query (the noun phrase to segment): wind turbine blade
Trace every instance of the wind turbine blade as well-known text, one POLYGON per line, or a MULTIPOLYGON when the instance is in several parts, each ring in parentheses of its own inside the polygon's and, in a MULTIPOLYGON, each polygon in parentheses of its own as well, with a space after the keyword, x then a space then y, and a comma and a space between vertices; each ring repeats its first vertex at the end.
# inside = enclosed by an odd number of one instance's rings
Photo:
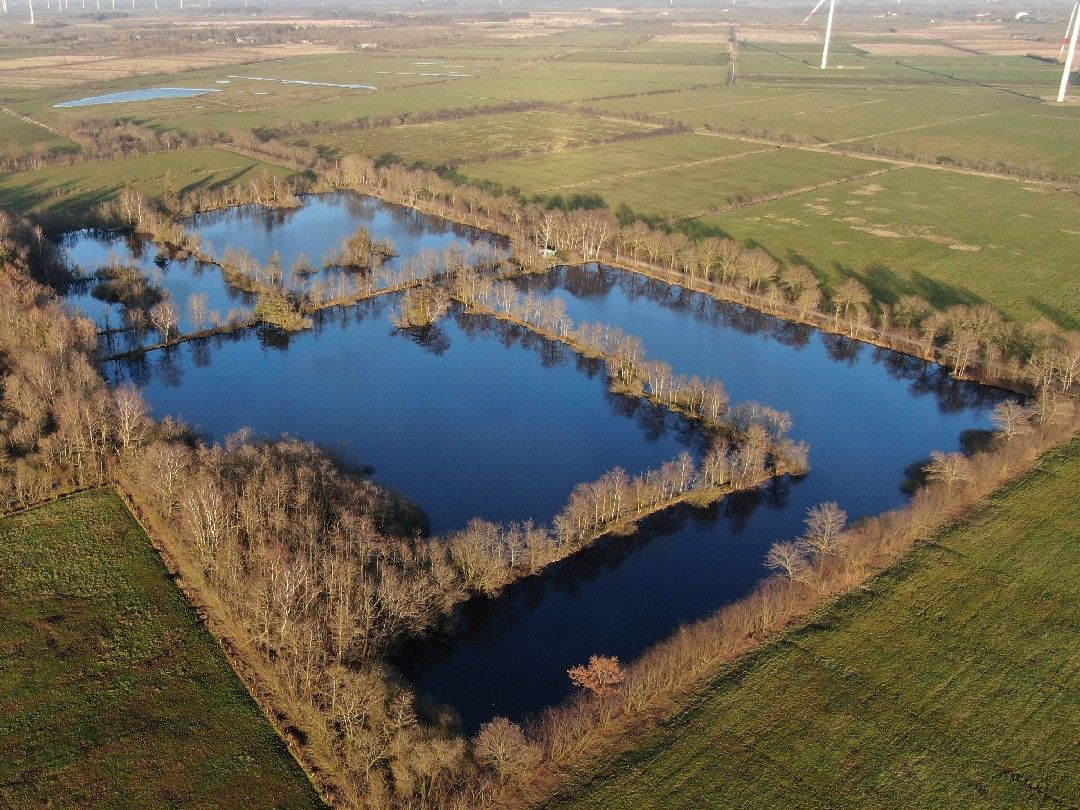
POLYGON ((826 0, 818 0, 817 4, 813 8, 808 15, 804 18, 803 23, 808 22, 813 15, 821 8, 825 1, 826 0))
POLYGON ((1071 73, 1077 47, 1077 40, 1080 35, 1080 13, 1074 16, 1068 51, 1066 57, 1061 81, 1057 98, 1057 103, 1062 103, 1065 101, 1071 73))
POLYGON ((1073 7, 1066 29, 1059 52, 1058 59, 1061 60, 1070 39, 1070 34, 1073 22, 1078 12, 1080 12, 1080 0, 1077 0, 1073 7))

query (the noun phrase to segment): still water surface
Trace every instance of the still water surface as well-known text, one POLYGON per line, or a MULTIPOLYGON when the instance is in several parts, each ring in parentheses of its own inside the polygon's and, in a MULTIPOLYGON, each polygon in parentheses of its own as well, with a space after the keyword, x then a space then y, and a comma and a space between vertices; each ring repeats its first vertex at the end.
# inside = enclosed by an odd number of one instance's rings
POLYGON ((67 108, 91 106, 170 98, 183 98, 192 97, 209 93, 220 92, 220 90, 208 88, 190 88, 158 87, 112 93, 67 101, 52 105, 56 108, 67 108))

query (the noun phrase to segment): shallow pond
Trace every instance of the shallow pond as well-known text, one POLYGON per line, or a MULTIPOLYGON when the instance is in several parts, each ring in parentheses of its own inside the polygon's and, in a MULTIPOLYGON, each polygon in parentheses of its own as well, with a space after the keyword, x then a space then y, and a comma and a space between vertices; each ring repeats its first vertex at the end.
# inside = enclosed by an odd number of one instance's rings
MULTIPOLYGON (((198 293, 206 294, 209 308, 226 317, 232 309, 251 310, 255 298, 226 284, 219 269, 212 265, 202 265, 192 260, 179 260, 171 258, 143 239, 118 233, 84 230, 66 235, 62 243, 70 264, 89 277, 100 268, 117 263, 138 266, 146 272, 151 284, 165 291, 180 313, 180 330, 186 332, 194 330, 189 307, 191 296, 198 293)), ((93 295, 94 279, 88 278, 70 286, 66 293, 67 300, 98 324, 100 329, 119 328, 126 325, 122 306, 100 300, 93 295)), ((131 332, 108 338, 107 347, 112 351, 124 350, 140 342, 131 332)))
MULTIPOLYGON (((614 269, 560 270, 520 282, 530 292, 564 298, 575 321, 605 320, 641 337, 649 355, 670 362, 676 371, 720 378, 736 402, 753 398, 793 413, 796 437, 810 441, 812 472, 802 480, 785 480, 706 510, 678 508, 650 519, 634 537, 609 539, 490 600, 475 600, 461 611, 460 632, 449 639, 417 642, 402 657, 402 664, 422 689, 459 710, 467 732, 497 713, 520 719, 570 692, 566 669, 597 653, 633 658, 680 626, 748 593, 765 573, 762 561, 770 543, 798 535, 807 508, 835 499, 856 519, 902 505, 909 468, 937 449, 957 450, 986 430, 999 393, 951 380, 941 368, 785 323, 614 269)), ((186 345, 136 363, 111 363, 109 376, 141 385, 156 414, 176 414, 218 438, 246 424, 266 436, 284 432, 316 441, 355 465, 371 465, 374 477, 420 503, 437 533, 461 526, 471 517, 548 520, 565 502, 574 485, 619 464, 632 473, 659 463, 686 448, 697 454, 703 440, 684 420, 608 393, 602 369, 568 351, 488 319, 456 314, 422 339, 395 332, 386 318, 393 300, 328 312, 317 329, 288 337, 267 328, 186 345)), ((370 201, 324 197, 282 217, 239 211, 196 223, 207 239, 246 248, 264 261, 271 253, 321 255, 356 228, 342 221, 342 206, 375 212, 370 229, 377 238, 425 238, 434 220, 370 201)), ((438 224, 442 239, 455 228, 438 224)))
MULTIPOLYGON (((183 222, 187 230, 203 239, 204 249, 219 257, 227 246, 244 249, 263 265, 276 253, 281 256, 288 286, 301 290, 317 280, 331 285, 341 275, 350 283, 352 273, 322 266, 322 259, 363 226, 379 239, 392 241, 398 254, 385 263, 388 268, 398 268, 426 253, 439 253, 454 244, 473 256, 503 251, 505 241, 487 232, 421 214, 413 209, 386 203, 371 197, 346 192, 304 197, 301 209, 270 209, 254 204, 198 215, 183 222), (306 254, 318 269, 312 277, 298 281, 287 272, 301 254, 306 254)), ((69 263, 90 277, 98 268, 117 263, 140 266, 148 275, 151 283, 165 291, 180 313, 180 332, 195 330, 190 313, 191 295, 204 292, 210 309, 227 318, 235 308, 249 312, 255 304, 255 297, 228 286, 217 266, 175 259, 142 238, 115 232, 84 230, 67 234, 62 241, 69 263)), ((93 297, 93 278, 71 285, 66 294, 69 301, 104 329, 126 326, 122 307, 93 297)), ((111 337, 107 347, 111 354, 129 349, 148 339, 126 332, 111 337)))
POLYGON ((53 105, 54 108, 66 108, 92 106, 170 98, 185 98, 222 91, 216 89, 208 88, 186 88, 158 87, 112 93, 63 102, 53 105))

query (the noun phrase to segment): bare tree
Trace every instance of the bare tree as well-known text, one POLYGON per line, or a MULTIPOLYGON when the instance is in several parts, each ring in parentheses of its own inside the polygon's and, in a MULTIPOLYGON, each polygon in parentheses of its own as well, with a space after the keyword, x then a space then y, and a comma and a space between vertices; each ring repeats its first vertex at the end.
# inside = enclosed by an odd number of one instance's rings
POLYGON ((998 404, 993 411, 991 418, 995 426, 1003 437, 1010 442, 1016 437, 1025 433, 1030 429, 1030 414, 1027 408, 1017 401, 1010 399, 998 404))
POLYGON ((931 455, 931 461, 925 466, 924 471, 928 480, 940 482, 946 485, 947 492, 951 493, 955 484, 969 479, 969 466, 967 460, 961 453, 946 453, 939 451, 934 451, 931 455))
POLYGON ((771 570, 781 572, 789 581, 804 581, 809 569, 809 563, 803 550, 797 543, 789 542, 777 542, 770 548, 765 561, 767 567, 771 570))
POLYGON ((202 330, 209 320, 209 301, 207 293, 203 292, 191 294, 188 300, 189 313, 193 326, 196 331, 202 330))
POLYGON ((835 553, 847 521, 847 514, 836 502, 827 502, 809 509, 805 520, 806 530, 798 542, 799 546, 808 553, 821 557, 835 553))
POLYGON ((504 781, 512 781, 521 780, 539 762, 540 753, 536 746, 529 743, 521 727, 504 717, 498 717, 482 725, 474 741, 474 755, 481 765, 492 770, 504 781))
POLYGON ((166 300, 158 303, 148 312, 151 323, 160 334, 163 340, 168 341, 176 330, 178 322, 178 315, 176 307, 170 301, 166 300))

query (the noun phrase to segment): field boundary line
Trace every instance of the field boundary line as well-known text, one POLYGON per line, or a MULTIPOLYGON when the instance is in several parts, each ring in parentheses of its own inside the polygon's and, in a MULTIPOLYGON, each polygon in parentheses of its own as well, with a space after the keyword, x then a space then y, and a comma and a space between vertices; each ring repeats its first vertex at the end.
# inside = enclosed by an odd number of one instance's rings
POLYGON ((58 130, 44 123, 19 113, 7 107, 0 107, 0 110, 23 122, 43 129, 65 140, 71 141, 71 138, 58 130))
MULTIPOLYGON (((571 184, 540 189, 537 193, 546 193, 587 186, 614 180, 619 180, 660 173, 701 165, 712 164, 759 154, 775 151, 776 147, 766 149, 758 149, 694 161, 666 165, 659 167, 637 170, 611 175, 571 184)), ((576 150, 565 150, 571 152, 576 150)))
POLYGON ((816 145, 782 142, 740 133, 702 129, 694 131, 698 134, 750 143, 767 144, 783 149, 792 149, 822 154, 836 155, 891 164, 902 167, 921 168, 950 173, 1004 180, 1023 185, 1039 186, 1056 190, 1076 189, 1077 183, 1073 182, 1020 177, 998 172, 965 168, 923 161, 866 153, 851 149, 836 148, 823 145, 816 145))
POLYGON ((719 109, 727 107, 761 103, 781 99, 785 100, 794 98, 798 98, 812 96, 819 94, 819 89, 807 92, 794 94, 779 94, 775 96, 726 103, 724 104, 711 104, 658 111, 654 114, 661 115, 665 115, 676 112, 693 111, 705 109, 719 109))
POLYGON ((848 143, 890 135, 947 125, 975 119, 989 117, 997 115, 997 111, 990 111, 936 122, 927 123, 904 128, 851 138, 832 141, 821 144, 823 146, 831 146, 848 143))
POLYGON ((678 221, 683 222, 692 221, 706 216, 723 214, 742 209, 749 208, 794 196, 798 196, 822 189, 862 180, 897 171, 901 171, 906 167, 891 166, 868 172, 832 179, 815 184, 781 191, 743 202, 737 201, 706 210, 700 213, 689 215, 678 221))

